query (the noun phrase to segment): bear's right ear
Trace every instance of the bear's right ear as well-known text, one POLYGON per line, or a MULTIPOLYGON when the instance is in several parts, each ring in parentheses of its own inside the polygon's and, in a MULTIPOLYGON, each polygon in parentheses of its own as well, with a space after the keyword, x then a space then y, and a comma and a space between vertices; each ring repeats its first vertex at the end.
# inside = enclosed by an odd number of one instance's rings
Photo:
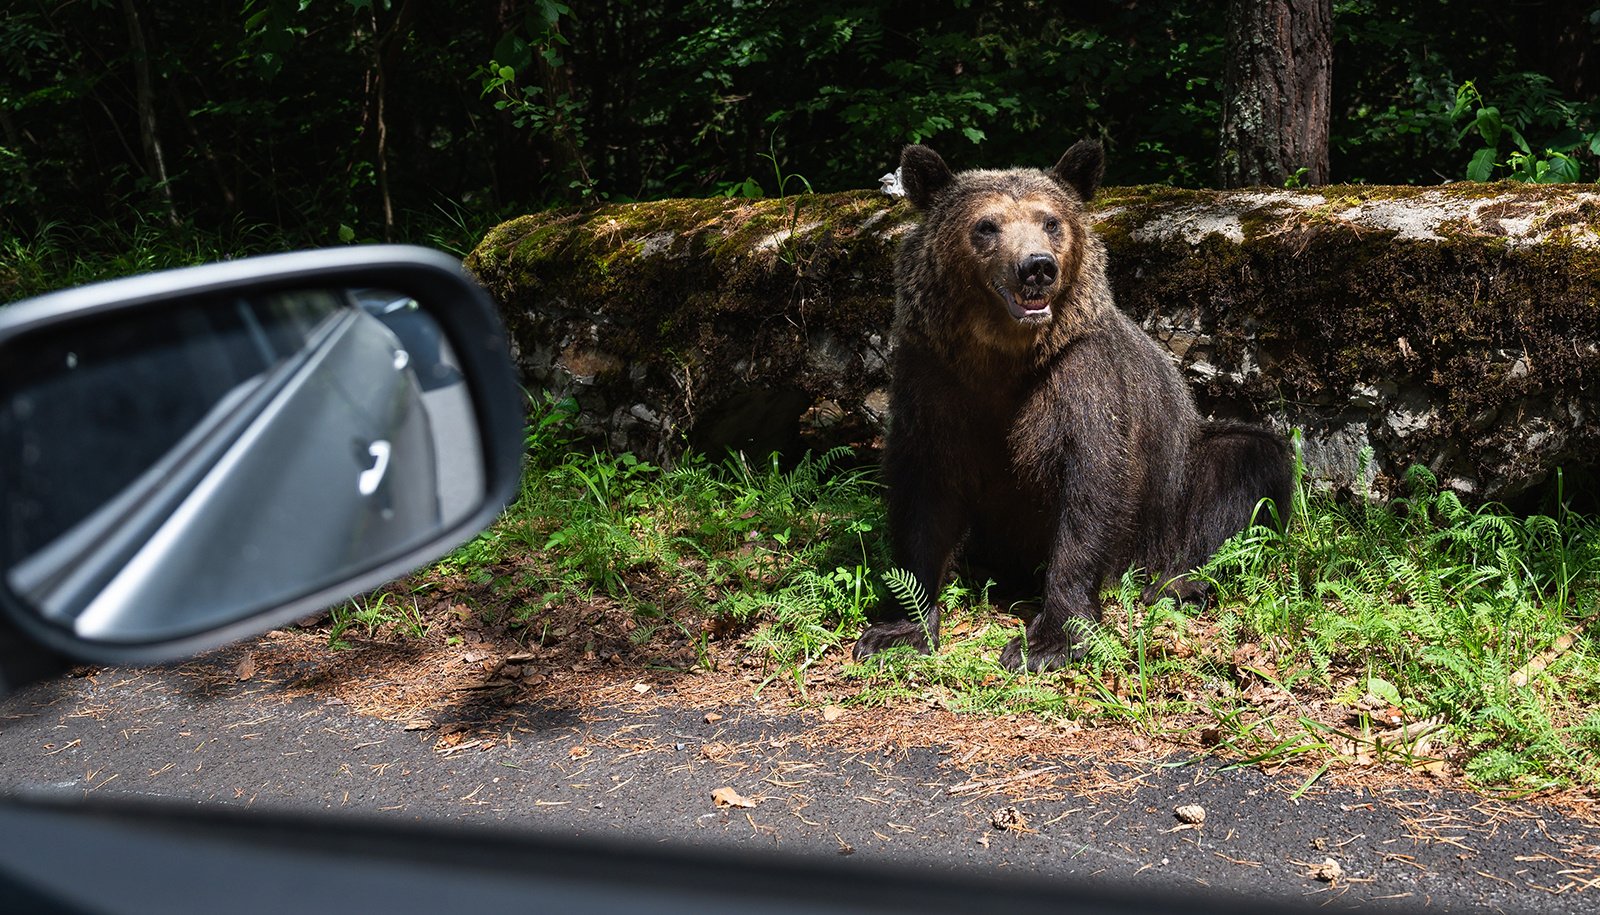
POLYGON ((907 145, 902 151, 900 168, 902 185, 910 202, 918 208, 926 210, 951 181, 953 174, 942 158, 930 148, 920 145, 907 145))
POLYGON ((1064 186, 1073 189, 1085 203, 1091 200, 1103 177, 1105 164, 1103 147, 1100 142, 1093 140, 1079 140, 1063 155, 1051 172, 1052 177, 1064 186))

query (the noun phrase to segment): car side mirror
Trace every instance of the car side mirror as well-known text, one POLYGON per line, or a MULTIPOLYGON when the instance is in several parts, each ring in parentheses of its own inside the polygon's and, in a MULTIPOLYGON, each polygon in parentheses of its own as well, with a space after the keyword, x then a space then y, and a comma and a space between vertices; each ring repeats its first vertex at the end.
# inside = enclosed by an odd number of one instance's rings
POLYGON ((383 245, 275 255, 148 275, 56 293, 0 308, 0 609, 15 629, 46 648, 76 660, 113 664, 167 662, 296 620, 438 557, 492 522, 517 489, 525 417, 502 326, 485 294, 450 256, 419 248, 383 245))

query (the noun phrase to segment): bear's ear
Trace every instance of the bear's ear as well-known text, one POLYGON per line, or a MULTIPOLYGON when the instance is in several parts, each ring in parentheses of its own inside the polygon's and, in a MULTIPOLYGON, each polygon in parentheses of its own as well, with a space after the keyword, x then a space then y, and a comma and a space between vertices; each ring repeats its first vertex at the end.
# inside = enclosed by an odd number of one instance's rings
POLYGON ((1088 202, 1097 190, 1103 177, 1105 160, 1101 143, 1094 140, 1080 140, 1067 151, 1053 168, 1051 176, 1064 186, 1076 191, 1084 202, 1088 202))
POLYGON ((919 209, 927 210, 952 179, 952 172, 941 157, 930 148, 920 145, 908 145, 902 150, 900 167, 902 185, 910 202, 919 209))

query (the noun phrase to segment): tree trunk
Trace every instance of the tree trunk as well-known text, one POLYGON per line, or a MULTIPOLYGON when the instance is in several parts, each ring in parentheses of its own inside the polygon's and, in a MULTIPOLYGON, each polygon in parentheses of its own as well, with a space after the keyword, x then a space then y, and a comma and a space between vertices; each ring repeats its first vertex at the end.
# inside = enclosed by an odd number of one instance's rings
MULTIPOLYGON (((237 212, 237 198, 229 182, 226 172, 211 145, 197 127, 191 114, 191 109, 175 81, 171 86, 171 96, 174 106, 186 129, 195 148, 206 162, 211 171, 221 196, 226 214, 231 215, 237 212)), ((205 92, 205 83, 199 83, 201 91, 205 92)))
POLYGON ((379 31, 375 6, 373 10, 374 45, 372 81, 374 94, 375 163, 383 213, 385 241, 394 241, 395 219, 388 170, 388 124, 386 107, 390 76, 397 69, 404 44, 414 25, 421 5, 417 0, 404 0, 393 22, 387 30, 379 31))
POLYGON ((143 148, 146 161, 145 170, 153 182, 165 205, 169 222, 175 226, 179 224, 166 168, 156 120, 153 81, 151 75, 148 49, 135 0, 123 0, 122 4, 132 49, 132 59, 135 75, 136 101, 143 148))
POLYGON ((1332 0, 1229 0, 1226 27, 1226 60, 1223 83, 1223 110, 1219 154, 1220 181, 1224 187, 1306 185, 1326 183, 1328 179, 1332 46, 1332 0))
POLYGON ((1539 0, 1533 4, 1505 10, 1512 23, 1513 38, 1524 60, 1534 62, 1538 69, 1552 76, 1558 89, 1564 97, 1582 103, 1593 102, 1600 94, 1600 47, 1596 41, 1595 29, 1590 20, 1596 5, 1590 0, 1539 0))

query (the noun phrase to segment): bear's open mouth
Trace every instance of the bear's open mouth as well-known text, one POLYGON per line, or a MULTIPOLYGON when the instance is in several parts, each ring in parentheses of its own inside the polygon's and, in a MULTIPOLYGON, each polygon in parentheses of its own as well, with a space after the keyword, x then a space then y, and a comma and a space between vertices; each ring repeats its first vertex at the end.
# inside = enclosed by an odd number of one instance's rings
POLYGON ((1017 294, 1002 286, 996 285, 996 289, 1004 301, 1011 316, 1016 320, 1031 323, 1038 319, 1048 317, 1049 311, 1049 298, 1045 289, 1025 286, 1017 294))

